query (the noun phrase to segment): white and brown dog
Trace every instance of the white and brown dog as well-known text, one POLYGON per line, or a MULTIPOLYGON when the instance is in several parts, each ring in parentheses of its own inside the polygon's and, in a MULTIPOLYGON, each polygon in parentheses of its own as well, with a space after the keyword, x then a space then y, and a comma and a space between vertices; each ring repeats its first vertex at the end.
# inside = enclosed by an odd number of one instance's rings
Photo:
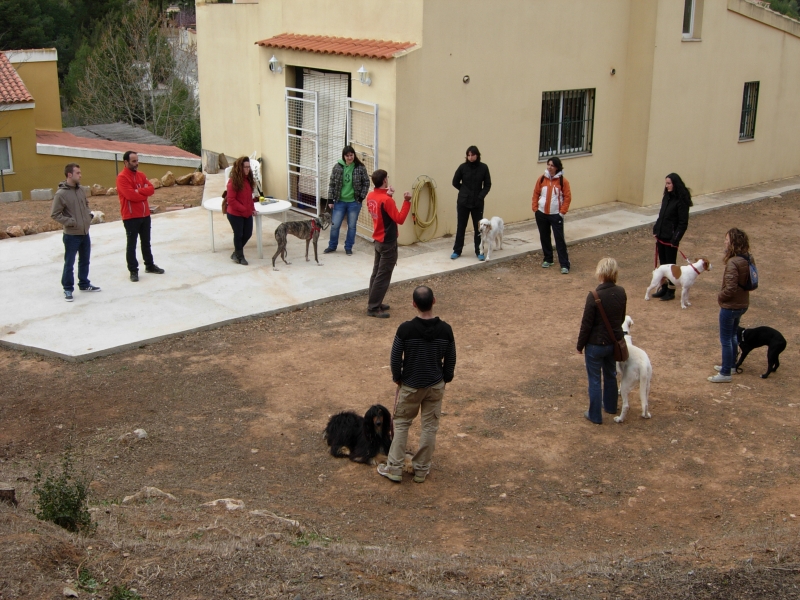
POLYGON ((642 418, 650 418, 649 405, 649 394, 652 375, 652 367, 648 356, 644 350, 633 345, 630 333, 630 328, 633 324, 631 317, 626 315, 622 327, 629 353, 628 361, 616 363, 617 371, 620 377, 620 385, 619 392, 622 398, 622 407, 620 415, 614 418, 615 423, 621 423, 625 420, 629 407, 628 395, 638 381, 642 410, 642 418))
POLYGON ((480 249, 486 260, 491 259, 491 254, 493 249, 502 250, 502 246, 504 226, 504 221, 500 216, 495 216, 490 219, 480 219, 479 226, 481 237, 481 244, 480 249))
POLYGON ((707 259, 701 258, 694 263, 680 267, 674 264, 667 264, 661 265, 653 271, 653 277, 651 283, 646 291, 645 300, 650 300, 650 292, 656 289, 661 283, 664 278, 668 280, 674 285, 681 285, 681 307, 684 309, 692 305, 689 301, 689 289, 694 283, 699 274, 712 268, 707 259))

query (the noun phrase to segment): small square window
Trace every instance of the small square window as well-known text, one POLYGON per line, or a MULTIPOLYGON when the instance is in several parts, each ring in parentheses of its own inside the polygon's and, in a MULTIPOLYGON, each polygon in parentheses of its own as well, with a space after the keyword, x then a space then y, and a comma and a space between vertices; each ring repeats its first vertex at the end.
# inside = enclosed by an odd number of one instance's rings
POLYGON ((759 82, 749 82, 745 83, 744 87, 742 109, 740 123, 739 139, 742 140, 754 139, 759 89, 759 82))
POLYGON ((11 152, 11 142, 10 138, 0 138, 0 170, 5 174, 13 172, 13 164, 11 152))
POLYGON ((550 156, 575 154, 592 152, 595 89, 582 89, 565 91, 543 92, 542 105, 539 157, 544 159, 550 156))

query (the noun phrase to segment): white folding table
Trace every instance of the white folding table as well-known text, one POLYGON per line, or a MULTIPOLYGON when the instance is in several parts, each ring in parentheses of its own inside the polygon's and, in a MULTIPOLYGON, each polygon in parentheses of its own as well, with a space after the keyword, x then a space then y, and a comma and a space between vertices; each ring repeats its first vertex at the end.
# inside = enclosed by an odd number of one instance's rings
MULTIPOLYGON (((285 213, 292 208, 291 202, 284 200, 276 200, 271 203, 266 204, 254 203, 254 207, 256 211, 255 217, 256 227, 257 246, 259 258, 263 260, 262 233, 262 228, 261 217, 265 215, 282 213, 282 219, 285 223, 285 213)), ((213 212, 222 212, 222 196, 207 199, 203 201, 202 207, 209 211, 209 219, 211 235, 211 242, 212 252, 216 252, 215 248, 214 235, 213 212)))

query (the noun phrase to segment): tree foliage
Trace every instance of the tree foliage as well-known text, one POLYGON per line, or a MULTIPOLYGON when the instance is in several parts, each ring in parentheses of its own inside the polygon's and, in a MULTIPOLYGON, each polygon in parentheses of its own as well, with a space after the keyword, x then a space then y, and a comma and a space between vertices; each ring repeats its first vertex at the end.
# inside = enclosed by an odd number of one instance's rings
POLYGON ((119 26, 104 31, 97 44, 86 56, 82 75, 77 82, 77 91, 72 109, 79 122, 87 124, 115 122, 119 121, 144 128, 175 143, 180 142, 187 122, 196 118, 196 101, 184 82, 190 67, 185 56, 170 44, 163 31, 157 11, 143 0, 131 2, 119 26))
POLYGON ((772 0, 770 3, 770 8, 775 11, 798 20, 800 20, 800 7, 797 0, 772 0))

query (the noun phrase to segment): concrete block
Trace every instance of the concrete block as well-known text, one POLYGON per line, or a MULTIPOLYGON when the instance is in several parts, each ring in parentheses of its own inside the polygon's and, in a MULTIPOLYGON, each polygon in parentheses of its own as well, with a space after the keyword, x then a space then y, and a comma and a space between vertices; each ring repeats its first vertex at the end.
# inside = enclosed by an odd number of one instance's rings
POLYGON ((15 202, 22 201, 22 191, 11 191, 9 192, 0 192, 0 202, 15 202))
POLYGON ((52 187, 47 189, 33 189, 30 196, 31 200, 45 200, 49 201, 53 199, 54 193, 52 187))

